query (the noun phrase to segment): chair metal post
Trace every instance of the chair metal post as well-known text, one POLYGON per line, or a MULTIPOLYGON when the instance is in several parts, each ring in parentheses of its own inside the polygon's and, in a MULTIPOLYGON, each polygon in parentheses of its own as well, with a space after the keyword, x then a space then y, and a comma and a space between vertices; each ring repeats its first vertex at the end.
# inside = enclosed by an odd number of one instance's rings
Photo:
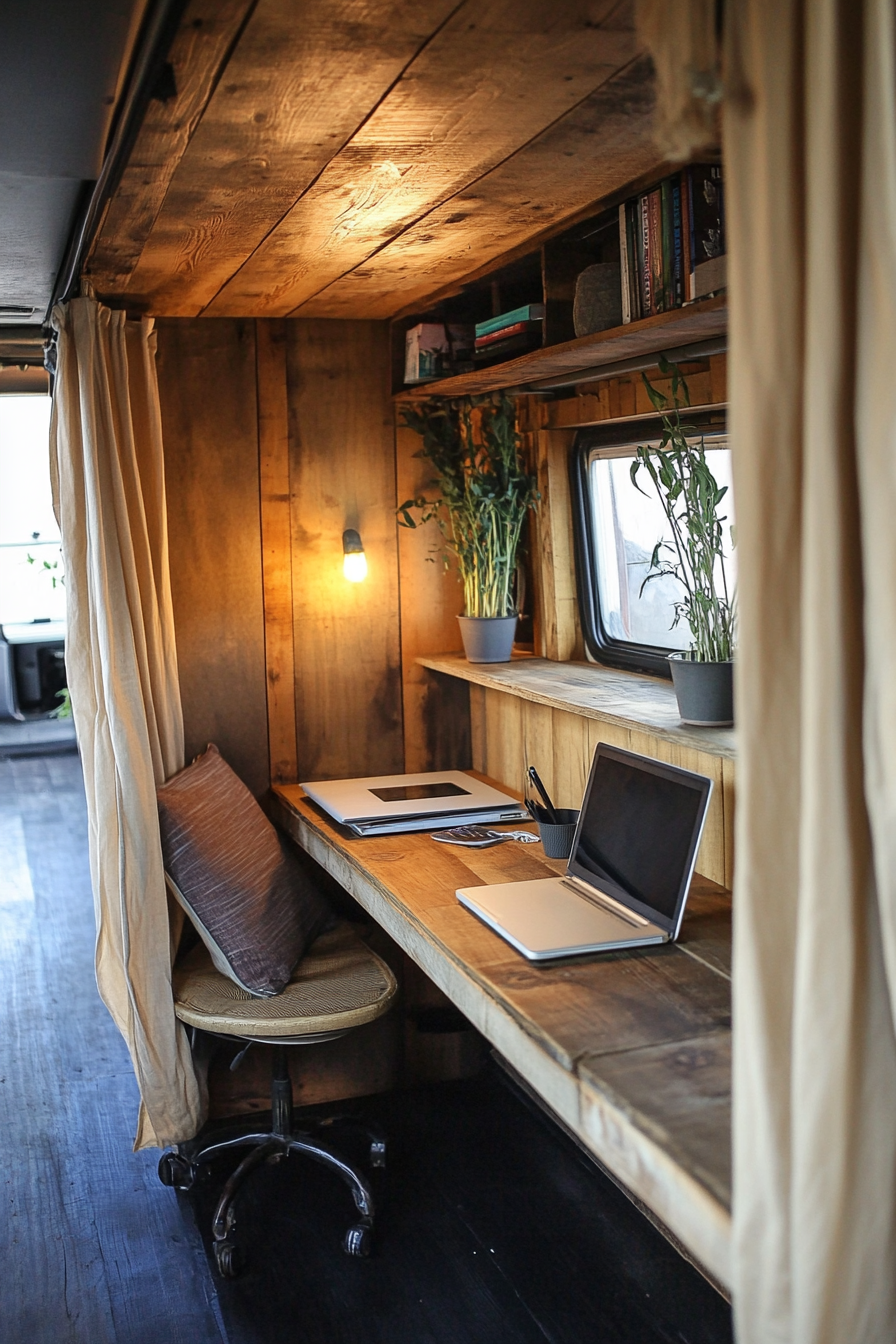
POLYGON ((285 1045, 273 1046, 273 1053, 271 1088, 272 1133, 278 1137, 289 1138, 292 1131, 293 1108, 292 1095, 292 1086, 285 1045))

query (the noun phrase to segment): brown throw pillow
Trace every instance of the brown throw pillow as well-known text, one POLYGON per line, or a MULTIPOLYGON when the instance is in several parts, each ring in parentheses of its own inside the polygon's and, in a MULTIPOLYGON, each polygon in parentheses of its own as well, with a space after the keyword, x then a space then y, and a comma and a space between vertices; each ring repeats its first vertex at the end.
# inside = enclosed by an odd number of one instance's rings
POLYGON ((252 995, 267 997, 281 993, 309 943, 334 921, 332 911, 244 784, 227 765, 214 745, 157 790, 163 855, 170 886, 208 948, 216 968, 252 995))

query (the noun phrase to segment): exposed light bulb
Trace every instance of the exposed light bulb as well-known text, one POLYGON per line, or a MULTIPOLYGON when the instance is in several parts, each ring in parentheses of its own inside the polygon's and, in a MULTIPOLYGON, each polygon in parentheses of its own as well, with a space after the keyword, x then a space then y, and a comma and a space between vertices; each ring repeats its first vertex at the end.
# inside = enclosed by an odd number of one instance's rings
POLYGON ((365 552, 359 552, 349 552, 344 555, 343 568, 345 579, 355 583, 362 582, 368 575, 368 567, 365 552))
POLYGON ((343 534, 343 546, 344 552, 343 569, 345 578, 351 582, 361 582, 367 577, 368 569, 366 557, 360 535, 356 529, 347 529, 343 534))

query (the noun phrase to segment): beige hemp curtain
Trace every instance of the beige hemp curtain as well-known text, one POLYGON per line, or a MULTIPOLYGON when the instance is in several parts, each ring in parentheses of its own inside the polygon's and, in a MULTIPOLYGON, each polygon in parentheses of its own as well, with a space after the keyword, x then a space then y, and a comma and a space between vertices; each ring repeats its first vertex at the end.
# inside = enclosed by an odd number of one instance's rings
POLYGON ((735 904, 734 1285, 738 1344, 891 1344, 896 1338, 896 1052, 893 1027, 896 992, 896 128, 893 0, 728 0, 727 9, 725 157, 731 317, 730 394, 740 561, 740 648, 737 676, 739 734, 735 904))
POLYGON ((51 434, 51 461, 65 566, 68 609, 67 670, 87 792, 92 876, 97 924, 97 976, 100 993, 127 1043, 142 1097, 135 1147, 163 1144, 192 1136, 200 1122, 201 1102, 185 1033, 174 1017, 171 987, 171 948, 180 924, 168 916, 154 787, 183 766, 183 734, 169 580, 161 428, 151 321, 131 321, 85 297, 53 310, 58 345, 51 434))

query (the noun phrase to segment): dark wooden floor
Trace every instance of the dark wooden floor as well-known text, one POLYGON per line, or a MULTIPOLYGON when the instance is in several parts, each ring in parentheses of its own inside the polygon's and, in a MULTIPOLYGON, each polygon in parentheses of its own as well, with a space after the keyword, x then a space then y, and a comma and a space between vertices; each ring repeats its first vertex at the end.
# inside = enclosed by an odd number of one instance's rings
POLYGON ((371 1099, 364 1105, 386 1125, 392 1142, 375 1259, 350 1261, 338 1249, 352 1206, 342 1186, 313 1166, 296 1161, 257 1172, 240 1205, 238 1235, 252 1257, 245 1276, 229 1284, 215 1279, 201 1240, 222 1174, 215 1174, 188 1199, 156 1183, 156 1155, 130 1153, 137 1097, 124 1047, 96 995, 92 968, 93 916, 87 865, 84 806, 76 757, 0 760, 0 972, 7 999, 0 1049, 0 1121, 5 1217, 0 1224, 0 1340, 20 1344, 222 1344, 546 1344, 729 1344, 731 1320, 726 1305, 569 1141, 540 1118, 491 1071, 476 1080, 371 1099))

